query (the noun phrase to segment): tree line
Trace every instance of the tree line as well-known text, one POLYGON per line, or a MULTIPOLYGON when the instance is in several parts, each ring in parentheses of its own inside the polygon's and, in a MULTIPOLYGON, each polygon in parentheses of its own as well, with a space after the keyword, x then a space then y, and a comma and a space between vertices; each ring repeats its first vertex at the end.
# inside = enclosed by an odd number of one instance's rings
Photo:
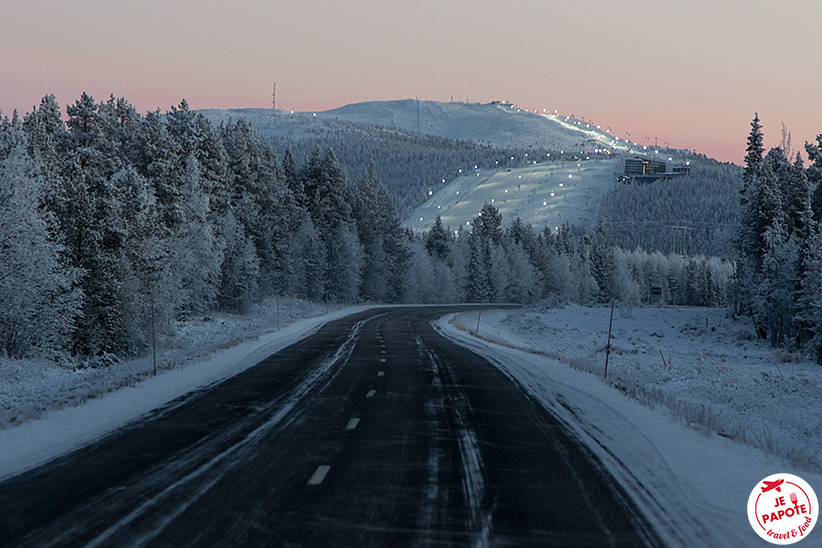
POLYGON ((783 130, 782 144, 765 153, 762 129, 758 115, 754 116, 748 137, 741 195, 742 221, 737 237, 738 266, 736 308, 738 312, 752 316, 760 336, 769 339, 775 347, 811 348, 822 365, 822 226, 822 133, 816 139, 816 143, 805 143, 805 148, 810 165, 806 168, 800 153, 792 154, 789 135, 783 130))

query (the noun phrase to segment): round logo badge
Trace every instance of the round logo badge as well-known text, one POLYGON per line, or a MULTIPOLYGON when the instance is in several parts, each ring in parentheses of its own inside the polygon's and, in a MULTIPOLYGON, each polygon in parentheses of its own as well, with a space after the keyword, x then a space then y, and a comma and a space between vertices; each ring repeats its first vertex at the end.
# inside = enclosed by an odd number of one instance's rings
POLYGON ((785 545, 797 542, 808 536, 818 519, 819 511, 817 498, 811 486, 800 477, 784 473, 775 474, 765 478, 754 488, 749 497, 747 508, 750 524, 759 536, 772 544, 785 545))

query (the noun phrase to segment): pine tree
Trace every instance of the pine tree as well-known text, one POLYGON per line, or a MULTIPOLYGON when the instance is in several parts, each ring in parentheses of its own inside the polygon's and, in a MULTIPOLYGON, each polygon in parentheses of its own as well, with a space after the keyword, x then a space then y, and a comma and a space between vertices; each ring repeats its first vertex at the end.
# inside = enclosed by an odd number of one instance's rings
POLYGON ((589 241, 589 254, 591 267, 591 271, 598 288, 597 300, 602 303, 610 301, 613 296, 614 290, 614 277, 616 266, 613 251, 609 243, 607 233, 603 222, 600 219, 595 230, 592 234, 589 241))
POLYGON ((796 312, 793 320, 797 328, 800 342, 809 344, 814 353, 818 364, 822 366, 822 233, 815 229, 807 245, 805 268, 802 278, 796 312))
POLYGON ((794 304, 796 296, 796 266, 798 262, 799 248, 794 238, 788 236, 784 222, 774 218, 773 224, 765 231, 764 239, 766 244, 757 293, 753 303, 754 320, 756 325, 764 329, 774 347, 783 347, 787 339, 793 335, 792 321, 796 311, 794 304))
POLYGON ((291 192, 297 205, 300 207, 305 207, 305 194, 302 180, 299 178, 296 168, 296 164, 294 159, 292 147, 289 145, 286 149, 283 158, 281 168, 283 180, 291 192))
POLYGON ((748 145, 746 149, 747 153, 745 157, 745 167, 743 175, 743 179, 746 185, 753 181, 756 176, 758 176, 762 165, 764 152, 762 128, 757 112, 751 124, 751 130, 747 141, 748 145))
POLYGON ((822 133, 816 137, 817 144, 805 143, 805 149, 811 164, 806 172, 808 179, 815 187, 812 197, 812 209, 814 213, 814 217, 817 222, 822 221, 822 133))
POLYGON ((473 230, 482 240, 489 240, 496 245, 500 244, 502 236, 502 232, 500 228, 502 221, 502 216, 498 209, 489 203, 485 203, 477 217, 475 217, 472 223, 473 230))
POLYGON ((490 271, 490 247, 479 237, 472 233, 470 237, 470 255, 465 288, 464 290, 466 302, 475 303, 486 303, 491 301, 493 292, 490 282, 489 269, 490 271))
POLYGON ((437 216, 434 224, 426 235, 425 243, 425 247, 428 253, 438 261, 447 261, 449 253, 449 234, 443 226, 441 216, 437 216))
POLYGON ((78 271, 63 261, 62 246, 55 238, 56 228, 53 216, 42 207, 43 184, 34 161, 26 154, 21 141, 5 159, 0 160, 0 248, 2 252, 0 263, 0 353, 16 359, 66 348, 74 326, 74 322, 80 310, 82 293, 75 289, 78 271))
POLYGON ((326 276, 328 271, 327 262, 327 251, 309 216, 305 214, 294 234, 292 252, 293 262, 290 270, 291 288, 292 293, 300 297, 315 301, 319 301, 324 295, 327 281, 326 276))
POLYGON ((256 297, 259 268, 259 263, 253 243, 245 235, 242 224, 236 221, 230 211, 226 216, 223 228, 223 234, 226 244, 223 261, 220 270, 221 274, 218 301, 221 309, 236 312, 246 312, 256 297))
POLYGON ((395 281, 401 279, 403 264, 408 256, 402 241, 402 233, 396 210, 387 190, 382 184, 374 163, 372 161, 366 169, 360 182, 353 188, 350 200, 352 207, 351 211, 365 255, 361 292, 362 296, 382 301, 396 300, 399 296, 401 284, 395 281))

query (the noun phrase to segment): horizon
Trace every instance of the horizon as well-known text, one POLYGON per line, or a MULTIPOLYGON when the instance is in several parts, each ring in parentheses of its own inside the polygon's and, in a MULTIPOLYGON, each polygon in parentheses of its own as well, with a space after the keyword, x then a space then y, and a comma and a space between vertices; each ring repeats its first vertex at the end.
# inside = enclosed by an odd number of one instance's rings
POLYGON ((759 114, 768 148, 779 145, 783 122, 791 133, 795 151, 822 132, 822 109, 814 109, 815 92, 822 87, 822 73, 803 69, 803 53, 815 51, 815 22, 822 19, 822 4, 761 2, 756 5, 736 0, 717 5, 697 0, 685 9, 632 0, 616 5, 602 0, 587 4, 584 10, 569 5, 551 6, 531 0, 483 6, 460 0, 441 5, 426 0, 410 5, 389 5, 371 0, 354 0, 344 6, 319 4, 278 5, 252 0, 232 4, 206 3, 194 7, 178 0, 116 5, 98 0, 49 7, 1 0, 10 25, 0 38, 0 68, 6 79, 0 97, 0 110, 9 117, 16 108, 22 117, 51 92, 56 96, 63 112, 85 90, 99 102, 112 95, 128 99, 141 114, 157 108, 164 112, 185 98, 193 109, 226 108, 271 108, 271 84, 277 83, 277 108, 299 111, 323 111, 354 103, 415 97, 442 102, 507 100, 529 110, 546 108, 588 119, 611 129, 613 135, 640 143, 654 141, 741 165, 754 112, 759 114), (647 22, 638 25, 637 14, 643 14, 647 22))

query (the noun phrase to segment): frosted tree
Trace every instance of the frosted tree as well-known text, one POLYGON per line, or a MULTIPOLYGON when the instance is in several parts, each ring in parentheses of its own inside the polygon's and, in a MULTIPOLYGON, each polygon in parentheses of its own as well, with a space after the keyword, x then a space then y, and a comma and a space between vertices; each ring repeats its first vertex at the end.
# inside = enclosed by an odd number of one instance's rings
POLYGON ((788 338, 793 334, 792 323, 795 312, 796 285, 795 281, 797 276, 796 268, 800 248, 794 238, 788 236, 784 224, 775 219, 764 235, 766 249, 763 257, 762 266, 758 289, 753 302, 753 309, 755 324, 765 329, 773 346, 783 346, 788 338))
POLYGON ((176 230, 184 221, 184 217, 181 204, 181 193, 180 186, 185 169, 179 146, 169 133, 159 110, 147 113, 141 124, 139 144, 137 148, 135 166, 138 172, 150 182, 156 197, 159 214, 159 221, 170 231, 176 230))
POLYGON ((76 270, 61 261, 62 247, 53 237, 56 228, 53 217, 42 207, 43 185, 37 174, 38 168, 19 145, 0 164, 0 248, 2 252, 0 263, 0 354, 18 358, 60 350, 66 347, 80 309, 82 293, 75 289, 76 270))
POLYGON ((319 301, 325 293, 327 269, 327 252, 318 232, 315 228, 309 216, 306 214, 298 226, 292 240, 292 267, 290 271, 290 291, 296 295, 310 300, 319 301))
POLYGON ((482 303, 491 302, 496 295, 492 284, 492 280, 490 274, 490 245, 474 234, 470 234, 470 255, 467 270, 465 285, 465 301, 473 303, 482 303))
POLYGON ((326 275, 327 285, 327 298, 332 301, 339 302, 353 302, 358 300, 362 266, 364 254, 355 229, 347 224, 341 224, 332 230, 327 244, 328 270, 326 275))
POLYGON ((465 289, 466 298, 467 302, 493 302, 497 300, 500 288, 498 272, 500 261, 497 255, 496 248, 502 243, 502 232, 500 228, 502 217, 498 210, 491 203, 486 203, 472 222, 472 231, 470 235, 470 251, 465 289))
POLYGON ((226 310, 234 312, 247 312, 257 295, 257 283, 259 272, 259 262, 253 243, 245 235, 242 224, 236 221, 230 211, 225 217, 222 229, 222 233, 226 246, 222 264, 218 300, 220 308, 226 310))
POLYGON ((763 160, 764 152, 762 128, 757 112, 755 116, 751 124, 751 130, 747 142, 746 155, 744 159, 745 167, 743 175, 743 179, 746 185, 750 183, 759 175, 763 160))
POLYGON ((597 300, 600 302, 609 302, 614 293, 614 278, 616 266, 612 248, 609 243, 605 227, 600 219, 595 230, 591 235, 589 241, 589 253, 591 268, 591 272, 598 288, 597 300))
POLYGON ((805 143, 805 149, 811 164, 808 168, 806 173, 809 180, 815 187, 812 197, 812 207, 816 222, 822 221, 822 183, 822 153, 822 133, 816 137, 816 143, 805 143))
POLYGON ((441 216, 437 216, 434 224, 426 235, 425 244, 426 249, 431 256, 440 261, 447 260, 449 253, 449 243, 450 239, 445 227, 443 227, 441 216))
POLYGON ((539 297, 540 276, 531 263, 525 250, 519 245, 512 243, 505 247, 503 272, 503 298, 506 302, 523 303, 532 303, 539 297))
POLYGON ((361 294, 382 301, 396 300, 400 292, 400 284, 395 281, 401 278, 404 263, 408 257, 395 207, 387 190, 382 184, 375 165, 372 161, 367 167, 360 182, 351 191, 352 214, 365 255, 361 290, 361 294))
POLYGON ((299 211, 293 195, 279 173, 279 166, 271 148, 261 141, 248 124, 244 122, 225 127, 222 131, 226 154, 230 167, 228 171, 231 190, 231 206, 237 218, 242 224, 246 234, 254 244, 260 263, 260 289, 264 295, 281 294, 286 290, 291 266, 289 238, 299 223, 299 211))
POLYGON ((816 229, 808 241, 804 273, 801 282, 801 288, 796 313, 793 319, 797 327, 800 341, 809 344, 819 365, 822 365, 822 234, 816 229))
POLYGON ((189 158, 185 173, 178 187, 177 207, 181 222, 168 232, 167 241, 167 252, 170 271, 175 280, 171 285, 176 288, 175 294, 167 298, 173 298, 179 315, 184 317, 192 313, 199 314, 211 309, 216 303, 220 280, 220 273, 226 245, 225 240, 216 233, 215 226, 209 222, 209 201, 207 196, 202 192, 198 166, 196 160, 189 158))
POLYGON ((299 207, 304 207, 305 203, 305 194, 302 181, 297 172, 292 147, 288 146, 285 151, 281 165, 281 169, 284 182, 290 190, 296 202, 299 207))
POLYGON ((424 248, 419 242, 415 241, 410 246, 411 257, 408 265, 403 274, 403 289, 401 295, 401 301, 408 303, 430 303, 438 301, 437 286, 434 266, 430 257, 424 248))

